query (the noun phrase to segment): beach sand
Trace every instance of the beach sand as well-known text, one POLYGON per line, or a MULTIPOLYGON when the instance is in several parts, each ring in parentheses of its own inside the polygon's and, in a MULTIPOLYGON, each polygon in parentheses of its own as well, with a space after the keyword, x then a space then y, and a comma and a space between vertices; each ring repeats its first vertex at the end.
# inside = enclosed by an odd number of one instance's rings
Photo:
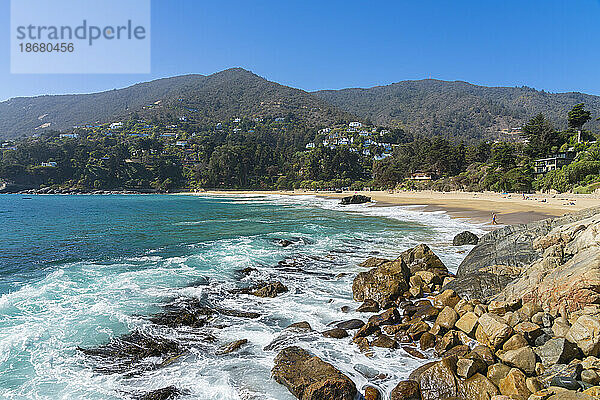
POLYGON ((199 192, 195 194, 254 194, 311 195, 333 198, 339 198, 355 194, 359 194, 371 197, 377 203, 372 206, 387 206, 402 205, 423 206, 423 211, 444 211, 453 217, 470 219, 474 222, 488 224, 490 229, 494 227, 491 222, 493 212, 497 215, 497 221, 499 225, 510 225, 530 222, 556 216, 561 216, 568 213, 600 205, 600 197, 596 195, 558 194, 527 194, 525 200, 521 194, 504 194, 489 192, 450 192, 416 191, 388 192, 382 191, 354 191, 341 193, 305 191, 229 191, 213 191, 199 192))

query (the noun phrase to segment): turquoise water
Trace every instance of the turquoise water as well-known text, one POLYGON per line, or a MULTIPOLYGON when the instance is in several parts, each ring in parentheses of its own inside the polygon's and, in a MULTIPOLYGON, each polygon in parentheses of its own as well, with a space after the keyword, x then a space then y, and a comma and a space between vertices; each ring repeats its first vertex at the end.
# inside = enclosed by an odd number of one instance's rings
MULTIPOLYGON (((395 257, 400 252, 421 242, 429 243, 451 269, 457 267, 465 252, 449 245, 453 235, 466 228, 477 232, 479 228, 441 213, 424 213, 413 207, 338 206, 336 201, 304 196, 205 197, 187 196, 40 196, 0 195, 0 398, 12 399, 126 399, 145 391, 173 385, 186 390, 185 399, 294 399, 285 389, 269 378, 275 352, 262 350, 290 323, 307 320, 315 330, 324 330, 330 322, 364 316, 340 311, 341 306, 356 307, 351 295, 352 277, 361 269, 355 264, 372 255, 395 257), (77 348, 98 345, 135 330, 150 331, 185 344, 189 351, 182 359, 166 367, 136 375, 100 373, 77 348), (158 329, 148 318, 176 298, 198 298, 226 308, 259 312, 262 317, 252 320, 220 316, 217 326, 198 329, 158 329), (276 280, 283 282, 291 290, 272 300, 230 292, 256 280, 276 280), (234 355, 219 356, 214 353, 218 346, 244 337, 250 343, 234 355), (239 270, 251 266, 259 271, 248 277, 240 276, 239 270), (217 339, 215 344, 202 343, 201 335, 209 333, 217 339), (276 245, 276 239, 290 239, 295 243, 287 248, 276 245), (285 268, 278 264, 282 260, 295 260, 296 268, 285 268)), ((389 380, 373 382, 387 392, 419 363, 399 351, 379 350, 375 359, 365 358, 348 340, 326 339, 318 335, 301 344, 349 374, 359 387, 370 381, 364 367, 389 374, 389 380)))

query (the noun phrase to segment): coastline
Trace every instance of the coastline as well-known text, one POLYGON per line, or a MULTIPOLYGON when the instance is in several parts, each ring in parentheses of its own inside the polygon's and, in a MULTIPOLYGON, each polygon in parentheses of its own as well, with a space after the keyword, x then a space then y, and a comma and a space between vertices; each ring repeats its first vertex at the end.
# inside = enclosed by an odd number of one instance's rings
POLYGON ((504 194, 488 192, 451 192, 417 191, 394 192, 378 191, 349 191, 340 193, 330 192, 298 191, 291 191, 209 190, 210 191, 178 193, 180 194, 203 195, 311 195, 328 198, 340 198, 357 194, 371 197, 376 202, 373 207, 398 206, 422 206, 422 210, 426 212, 444 211, 453 218, 464 218, 480 224, 485 224, 485 227, 491 229, 495 227, 491 222, 492 213, 497 214, 498 226, 528 223, 548 218, 560 216, 591 207, 600 206, 600 197, 590 195, 568 194, 528 194, 524 200, 521 194, 504 194))

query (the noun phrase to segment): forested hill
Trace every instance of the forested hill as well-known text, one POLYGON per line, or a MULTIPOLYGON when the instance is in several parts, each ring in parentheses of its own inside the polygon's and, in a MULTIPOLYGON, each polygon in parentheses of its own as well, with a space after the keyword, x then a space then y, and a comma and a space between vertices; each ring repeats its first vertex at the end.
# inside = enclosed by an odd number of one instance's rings
POLYGON ((211 122, 238 117, 284 117, 293 116, 309 126, 319 126, 348 121, 356 118, 326 103, 317 97, 306 92, 271 82, 241 68, 234 68, 211 75, 188 75, 162 79, 135 85, 127 88, 91 94, 59 95, 24 98, 16 98, 0 103, 0 139, 8 139, 38 133, 46 129, 67 130, 77 125, 112 122, 136 114, 149 119, 165 117, 178 118, 184 116, 199 122, 211 122))
MULTIPOLYGON (((350 89, 317 91, 312 93, 333 105, 378 125, 400 126, 411 133, 419 133, 431 136, 440 135, 445 137, 466 138, 477 138, 493 135, 502 129, 519 127, 537 113, 543 113, 555 124, 556 128, 564 129, 566 125, 565 115, 575 104, 584 103, 594 116, 600 115, 600 97, 578 93, 550 93, 525 87, 490 87, 478 86, 459 81, 452 82, 428 79, 416 81, 404 81, 385 86, 380 86, 366 89, 354 88, 350 89)), ((588 127, 595 131, 600 125, 595 119, 588 127)))
MULTIPOLYGON (((519 127, 536 114, 542 112, 559 130, 565 127, 565 115, 573 105, 584 102, 594 117, 600 115, 600 97, 578 93, 550 93, 529 88, 489 87, 477 86, 464 82, 452 82, 433 80, 407 81, 366 89, 349 89, 320 91, 311 93, 274 83, 241 68, 234 68, 210 75, 188 75, 162 79, 135 85, 127 88, 91 94, 45 96, 13 99, 0 103, 0 140, 32 135, 47 130, 68 130, 75 126, 115 122, 137 116, 150 121, 158 119, 169 121, 184 117, 199 124, 219 122, 237 117, 291 117, 308 127, 323 127, 342 122, 357 120, 383 126, 400 127, 412 134, 462 139, 493 138, 502 129, 519 127)), ((595 119, 589 123, 589 129, 596 130, 600 125, 595 119)))

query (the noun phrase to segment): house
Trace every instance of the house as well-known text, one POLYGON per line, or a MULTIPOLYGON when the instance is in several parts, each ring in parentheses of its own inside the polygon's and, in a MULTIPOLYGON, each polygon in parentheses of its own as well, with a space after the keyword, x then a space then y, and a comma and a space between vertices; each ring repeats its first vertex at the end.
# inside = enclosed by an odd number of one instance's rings
POLYGON ((315 147, 315 143, 311 142, 312 143, 308 143, 306 146, 306 149, 314 149, 315 147))
POLYGON ((79 137, 78 134, 72 133, 68 134, 61 134, 60 133, 59 138, 71 138, 75 139, 79 137))
POLYGON ((331 132, 331 128, 326 128, 322 129, 318 132, 321 133, 325 134, 331 132))
POLYGON ((535 160, 534 175, 543 175, 551 171, 559 169, 573 162, 575 158, 575 151, 568 151, 566 152, 562 152, 552 156, 546 158, 540 159, 535 160))
POLYGON ((121 122, 118 122, 110 124, 109 128, 112 130, 115 129, 119 129, 123 127, 123 123, 121 122))
POLYGON ((384 153, 380 155, 378 155, 374 157, 375 161, 379 161, 389 157, 392 155, 388 153, 384 153))
POLYGON ((415 181, 429 181, 433 180, 434 177, 432 173, 424 172, 414 172, 416 173, 412 173, 409 179, 415 181))
POLYGON ((236 118, 232 121, 235 123, 240 123, 241 122, 241 118, 236 118))
POLYGON ((57 162, 42 162, 41 165, 41 167, 47 167, 56 168, 57 166, 57 162))
POLYGON ((183 116, 178 119, 181 121, 187 121, 187 117, 185 116, 183 116))
POLYGON ((349 125, 349 127, 358 128, 362 127, 362 123, 358 122, 350 122, 349 125))
POLYGON ((364 149, 362 152, 363 155, 366 156, 370 156, 371 154, 370 150, 368 149, 364 149))
POLYGON ((275 122, 281 122, 285 121, 285 118, 281 117, 277 117, 279 118, 275 118, 275 122))
POLYGON ((187 146, 188 142, 186 141, 178 141, 174 144, 177 146, 183 147, 187 146))

